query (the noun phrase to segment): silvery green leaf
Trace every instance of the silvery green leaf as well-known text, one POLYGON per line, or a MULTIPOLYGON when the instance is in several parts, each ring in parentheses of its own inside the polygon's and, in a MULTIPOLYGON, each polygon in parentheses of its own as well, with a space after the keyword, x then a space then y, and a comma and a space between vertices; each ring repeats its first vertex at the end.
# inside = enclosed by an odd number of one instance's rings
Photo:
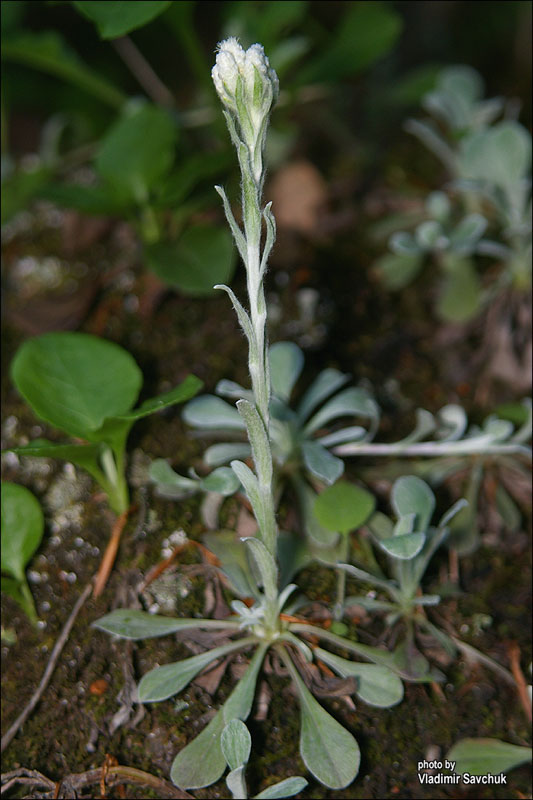
POLYGON ((439 426, 436 436, 443 441, 450 442, 459 440, 465 432, 468 422, 466 413, 461 406, 454 404, 449 404, 440 409, 437 415, 439 426))
POLYGON ((164 459, 157 459, 150 464, 149 471, 150 480, 156 484, 157 493, 165 497, 181 497, 185 494, 190 494, 200 491, 200 482, 196 480, 182 476, 175 472, 164 459))
POLYGON ((221 735, 226 724, 231 720, 237 718, 245 720, 249 715, 254 695, 258 672, 263 660, 266 649, 264 645, 260 645, 254 655, 244 675, 235 688, 226 702, 211 721, 198 736, 177 754, 171 769, 171 778, 174 784, 182 789, 197 789, 210 785, 220 778, 227 766, 221 747, 221 735))
POLYGON ((205 491, 214 492, 227 496, 236 492, 240 486, 240 482, 231 468, 222 466, 216 469, 205 478, 200 481, 200 485, 205 491))
POLYGON ((374 429, 379 418, 379 409, 376 403, 364 389, 352 387, 344 390, 327 402, 311 419, 304 428, 307 435, 319 429, 336 418, 347 416, 362 416, 371 419, 374 429))
POLYGON ((420 224, 415 231, 415 238, 416 242, 421 249, 425 251, 432 250, 436 248, 441 249, 445 249, 450 241, 445 235, 442 227, 440 223, 434 220, 429 220, 420 224))
POLYGON ((245 422, 251 446, 254 463, 256 469, 258 481, 260 486, 270 486, 272 478, 272 462, 271 451, 267 433, 263 422, 255 406, 246 400, 239 400, 237 403, 238 412, 245 422))
POLYGON ((210 785, 219 779, 226 769, 226 763, 221 749, 220 738, 225 725, 224 714, 224 707, 222 707, 200 734, 178 753, 173 762, 170 775, 174 784, 182 789, 197 789, 210 785))
POLYGON ((215 389, 217 395, 237 400, 240 399, 245 399, 253 401, 253 393, 249 390, 246 389, 239 384, 233 381, 222 379, 218 383, 215 389))
POLYGON ((229 769, 233 771, 247 764, 250 755, 251 747, 251 736, 245 724, 239 719, 233 719, 227 723, 221 735, 221 748, 229 769))
POLYGON ((260 573, 264 591, 268 600, 275 602, 277 598, 277 586, 278 574, 276 562, 263 543, 258 539, 254 537, 248 537, 243 540, 251 553, 260 573))
POLYGON ((268 202, 263 211, 263 217, 265 221, 266 229, 266 236, 262 254, 259 273, 260 275, 260 279, 262 279, 266 270, 269 256, 276 237, 276 222, 271 210, 272 203, 268 202))
POLYGON ((499 514, 506 526, 510 531, 515 532, 519 530, 522 518, 521 512, 511 496, 504 486, 500 484, 496 489, 496 506, 499 514))
POLYGON ((443 279, 437 304, 437 310, 442 319, 453 322, 463 322, 472 318, 481 309, 483 298, 481 282, 471 259, 450 253, 447 258, 443 260, 443 266, 446 271, 443 279))
POLYGON ((292 797, 300 792, 307 786, 308 782, 303 777, 295 776, 286 779, 270 786, 255 796, 255 800, 275 800, 292 797))
POLYGON ((407 436, 395 444, 404 445, 415 443, 423 439, 435 430, 435 420, 433 415, 428 411, 420 408, 416 410, 416 424, 414 430, 407 436))
POLYGON ((430 150, 437 156, 452 174, 455 174, 457 169, 457 158, 454 152, 440 134, 436 126, 431 123, 425 122, 413 119, 409 119, 404 125, 405 130, 415 136, 430 150))
POLYGON ((473 252, 478 241, 485 231, 488 225, 488 220, 479 213, 473 213, 464 218, 454 229, 449 236, 451 248, 457 252, 467 255, 473 252))
POLYGON ((451 97, 442 91, 435 91, 427 94, 423 100, 423 105, 426 110, 435 117, 443 121, 450 129, 463 129, 467 126, 469 118, 469 107, 458 97, 451 97))
POLYGON ((415 476, 403 476, 394 483, 392 490, 392 504, 396 514, 400 517, 404 516, 413 512, 417 514, 418 524, 417 526, 419 530, 425 530, 429 524, 435 507, 435 497, 429 486, 419 478, 415 476))
POLYGON ((278 342, 270 347, 269 351, 271 380, 273 393, 279 397, 282 401, 288 401, 291 395, 294 386, 303 368, 304 362, 304 357, 302 351, 297 345, 291 342, 278 342))
POLYGON ((468 505, 467 499, 461 498, 460 500, 456 501, 440 519, 437 528, 444 528, 450 521, 460 510, 468 505))
POLYGON ((301 639, 290 632, 288 631, 281 634, 278 641, 283 641, 291 643, 294 646, 300 651, 304 658, 308 663, 312 663, 313 659, 313 653, 310 647, 301 639))
POLYGON ((422 250, 419 245, 411 234, 407 232, 399 231, 392 235, 389 241, 389 247, 392 252, 396 254, 418 255, 422 250))
POLYGON ((245 800, 248 796, 245 778, 245 766, 241 766, 231 771, 226 777, 226 784, 232 795, 233 800, 245 800))
POLYGON ((483 433, 488 436, 492 443, 497 443, 506 441, 511 435, 514 429, 512 422, 494 417, 489 417, 485 422, 483 428, 483 433))
POLYGON ((365 664, 348 660, 332 654, 320 648, 315 648, 315 657, 321 660, 343 677, 353 676, 358 679, 356 694, 365 702, 376 707, 389 708, 399 703, 403 699, 404 691, 401 679, 389 669, 383 665, 365 664))
POLYGON ((434 219, 442 223, 448 220, 451 209, 451 204, 449 198, 444 192, 439 191, 435 191, 430 193, 426 200, 425 205, 428 214, 434 219))
POLYGON ((231 620, 213 620, 182 618, 174 618, 151 614, 140 610, 118 609, 93 622, 91 626, 111 634, 125 638, 137 640, 147 638, 159 637, 190 628, 211 629, 237 628, 238 624, 231 620))
POLYGON ((454 96, 463 98, 469 105, 473 105, 476 101, 482 97, 484 86, 483 81, 479 73, 474 69, 467 65, 453 65, 443 69, 439 76, 438 87, 447 93, 454 96))
POLYGON ((252 636, 224 646, 218 647, 195 656, 177 662, 154 668, 144 675, 139 684, 138 690, 140 702, 145 703, 162 701, 178 693, 202 670, 210 663, 234 651, 248 647, 256 641, 252 636))
POLYGON ((282 651, 285 655, 284 660, 298 689, 300 701, 301 718, 300 751, 304 763, 313 776, 324 785, 333 789, 342 789, 349 785, 358 773, 360 761, 360 752, 358 744, 352 735, 321 707, 310 693, 286 652, 282 651))
POLYGON ((378 260, 376 264, 376 270, 380 278, 387 287, 393 290, 398 290, 407 286, 418 274, 421 270, 424 262, 424 257, 422 253, 414 254, 403 253, 399 254, 389 253, 378 260))
POLYGON ((244 463, 240 461, 231 461, 231 468, 234 472, 242 485, 252 506, 255 515, 260 527, 266 521, 264 520, 263 505, 260 490, 257 478, 250 468, 244 463))
POLYGON ((374 513, 367 523, 367 525, 371 532, 378 540, 391 538, 394 534, 394 526, 391 520, 384 514, 378 511, 374 513))
POLYGON ((220 563, 220 569, 229 581, 236 594, 242 597, 254 597, 259 600, 260 595, 256 585, 256 581, 249 565, 245 549, 242 545, 242 539, 237 539, 233 531, 218 531, 203 535, 203 541, 206 546, 218 559, 220 563))
POLYGON ((521 764, 531 762, 532 748, 512 744, 495 739, 483 738, 469 738, 458 741, 448 752, 447 758, 455 763, 455 770, 459 775, 467 772, 473 775, 479 775, 496 774, 509 771, 521 764))
POLYGON ((307 419, 311 412, 321 403, 349 380, 350 376, 342 373, 335 369, 329 368, 319 373, 317 377, 305 393, 299 405, 297 413, 299 418, 302 422, 307 419))
POLYGON ((329 485, 333 484, 340 477, 344 471, 344 462, 340 459, 333 455, 324 447, 315 441, 304 441, 301 447, 304 463, 308 470, 315 476, 329 485))
POLYGON ((414 511, 413 513, 406 514, 400 517, 394 527, 393 536, 398 536, 413 532, 417 515, 414 511))
POLYGON ((221 186, 214 186, 215 189, 222 199, 226 217, 242 259, 246 262, 247 253, 246 242, 245 238, 235 219, 225 192, 221 186))
POLYGON ((377 600, 371 597, 358 595, 359 596, 351 596, 346 598, 344 602, 344 607, 348 608, 352 606, 359 606, 368 611, 390 611, 396 608, 396 605, 387 601, 377 600))
POLYGON ((527 175, 531 160, 531 138, 529 132, 517 122, 510 120, 505 120, 488 129, 483 130, 464 139, 461 143, 460 164, 462 177, 470 178, 505 188, 510 187, 527 175))
POLYGON ((203 429, 216 429, 245 430, 245 425, 236 408, 233 407, 220 398, 210 395, 204 395, 190 401, 185 407, 183 411, 183 418, 191 426, 203 429))
POLYGON ((210 446, 205 452, 203 459, 206 465, 214 467, 229 463, 233 460, 240 460, 248 458, 251 454, 251 449, 249 444, 245 443, 221 443, 210 446))
POLYGON ((356 442, 364 438, 367 432, 366 429, 360 426, 351 426, 321 437, 318 437, 316 441, 325 447, 331 447, 339 444, 356 442))
POLYGON ((257 348, 253 329, 250 318, 248 314, 232 290, 226 284, 216 284, 213 288, 225 291, 229 296, 235 311, 240 325, 247 339, 249 347, 249 354, 250 358, 257 358, 257 348))
POLYGON ((394 558, 402 560, 410 560, 420 553, 424 545, 426 538, 425 532, 417 532, 399 535, 387 540, 380 540, 379 545, 386 553, 394 558))
POLYGON ((494 97, 477 103, 471 116, 472 128, 481 128, 490 125, 500 114, 504 108, 505 103, 502 97, 494 97))

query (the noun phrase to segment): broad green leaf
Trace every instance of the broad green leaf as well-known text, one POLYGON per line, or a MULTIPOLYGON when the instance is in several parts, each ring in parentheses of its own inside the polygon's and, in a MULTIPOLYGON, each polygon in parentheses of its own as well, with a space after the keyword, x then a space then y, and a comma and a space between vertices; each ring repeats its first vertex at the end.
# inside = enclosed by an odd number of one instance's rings
POLYGON ((142 383, 142 373, 130 354, 114 343, 83 333, 60 332, 47 334, 28 340, 19 348, 11 366, 11 376, 18 390, 30 405, 38 417, 71 435, 91 440, 98 440, 96 433, 106 418, 126 413, 135 402, 142 383))
POLYGON ((121 192, 118 187, 107 183, 103 185, 88 185, 59 183, 45 184, 39 192, 39 196, 51 201, 61 207, 75 209, 85 214, 96 215, 104 215, 127 216, 134 207, 128 192, 121 192))
POLYGON ((401 289, 411 283, 421 270, 423 265, 423 254, 395 253, 391 253, 384 256, 376 262, 376 269, 379 276, 387 288, 394 290, 401 289))
POLYGON ((64 460, 82 467, 92 474, 96 471, 100 471, 99 458, 103 446, 99 443, 87 444, 57 444, 44 439, 37 439, 29 444, 15 448, 10 448, 10 451, 22 456, 53 458, 64 460))
POLYGON ((3 225, 20 212, 27 209, 35 198, 41 195, 50 178, 51 172, 50 167, 39 166, 30 170, 16 169, 9 175, 2 178, 2 189, 1 224, 3 225))
POLYGON ((387 54, 392 48, 400 35, 403 26, 401 17, 390 5, 379 2, 358 2, 346 6, 346 13, 340 22, 331 44, 326 45, 322 53, 302 71, 301 80, 307 82, 334 82, 340 79, 357 74, 387 54))
POLYGON ((237 539, 234 531, 219 531, 205 534, 203 540, 205 545, 218 559, 220 563, 220 569, 224 574, 237 594, 241 597, 253 597, 258 598, 259 594, 254 577, 249 564, 246 551, 241 539, 237 539))
POLYGON ((344 472, 344 462, 339 458, 333 455, 324 447, 316 441, 304 441, 301 448, 304 463, 308 470, 315 476, 329 485, 334 483, 344 472))
POLYGON ((221 746, 223 754, 229 769, 233 771, 247 764, 250 755, 251 747, 251 736, 245 724, 239 719, 233 719, 227 723, 221 735, 221 746))
POLYGON ((420 553, 426 540, 426 536, 425 532, 414 532, 411 533, 396 535, 389 539, 381 540, 379 542, 380 547, 389 555, 400 560, 410 560, 420 553))
POLYGON ((9 577, 2 576, 0 583, 0 591, 13 599, 22 609, 32 623, 36 623, 37 616, 32 595, 27 582, 25 578, 19 581, 9 577))
POLYGON ((182 415, 185 422, 194 427, 205 429, 214 429, 245 430, 245 424, 236 408, 232 406, 220 398, 210 395, 203 395, 193 400, 186 405, 182 415))
POLYGON ((145 253, 148 265, 162 281, 191 296, 204 296, 212 293, 216 285, 224 284, 230 281, 236 265, 236 257, 230 232, 224 227, 203 224, 188 227, 175 243, 162 242, 146 246, 145 253))
POLYGON ((447 759, 455 762, 454 771, 459 774, 468 773, 475 775, 497 774, 508 771, 524 763, 530 763, 532 755, 532 749, 524 746, 515 745, 495 739, 487 738, 466 738, 454 744, 447 755, 447 759))
POLYGON ((329 547, 335 544, 339 538, 337 533, 331 531, 320 524, 317 519, 314 513, 314 505, 317 497, 316 493, 307 482, 294 478, 293 483, 298 496, 306 534, 320 547, 329 547))
POLYGON ((102 102, 116 109, 122 106, 126 98, 119 89, 86 66, 56 31, 25 31, 13 36, 7 37, 2 41, 2 60, 21 64, 59 78, 92 95, 102 102))
POLYGON ((234 719, 246 720, 251 710, 257 678, 267 647, 261 644, 256 651, 247 670, 225 703, 208 725, 197 737, 178 753, 171 767, 171 778, 175 785, 182 789, 197 789, 210 785, 220 778, 227 766, 221 747, 221 735, 227 723, 234 719))
POLYGON ((179 403, 185 402, 195 395, 203 387, 203 381, 193 375, 188 375, 178 386, 169 391, 154 398, 144 401, 140 407, 119 415, 118 419, 122 420, 133 421, 149 415, 163 409, 179 403))
POLYGON ((124 638, 137 640, 147 638, 153 638, 192 628, 207 629, 228 629, 238 627, 238 623, 231 620, 213 620, 163 617, 139 610, 119 609, 108 614, 92 623, 93 627, 111 634, 124 638))
POLYGON ((288 656, 286 662, 291 665, 291 675, 298 689, 301 713, 300 754, 306 766, 316 779, 326 786, 333 789, 341 789, 349 785, 358 773, 360 761, 360 752, 358 744, 352 735, 329 714, 322 707, 311 694, 288 656))
POLYGON ((305 421, 313 410, 321 403, 349 380, 350 376, 342 373, 335 369, 329 368, 319 373, 319 374, 305 393, 299 405, 297 414, 301 422, 305 421))
POLYGON ((214 648, 198 655, 177 662, 154 668, 144 675, 138 686, 139 701, 143 703, 152 702, 157 702, 165 700, 181 691, 199 672, 212 662, 234 651, 248 647, 256 640, 250 637, 220 647, 214 648))
POLYGON ((32 493, 23 486, 8 482, 2 482, 1 501, 1 571, 10 575, 18 581, 25 581, 25 567, 35 552, 41 541, 44 530, 44 519, 40 504, 32 493))
POLYGON ((344 390, 327 402, 311 419, 304 428, 307 435, 319 429, 328 423, 340 417, 351 416, 361 416, 372 419, 375 423, 379 416, 379 409, 374 401, 364 389, 352 387, 344 390))
POLYGON ((300 348, 295 344, 291 342, 278 342, 270 347, 269 352, 272 390, 282 401, 288 401, 291 395, 293 388, 299 377, 303 368, 304 362, 304 357, 300 348))
POLYGON ((101 141, 96 157, 95 164, 98 174, 121 192, 128 193, 134 201, 142 206, 147 200, 149 191, 169 169, 174 159, 174 148, 177 132, 177 128, 169 113, 160 108, 147 104, 133 106, 114 124, 101 141))
MULTIPOLYGON (((454 257, 453 268, 446 272, 442 284, 437 304, 437 311, 441 318, 453 322, 463 322, 469 320, 480 310, 482 302, 482 286, 472 261, 466 258, 454 257)), ((450 266, 452 258, 448 257, 445 262, 450 266)))
POLYGON ((156 0, 129 2, 125 3, 121 0, 74 0, 73 4, 80 12, 84 16, 96 24, 101 39, 111 39, 121 37, 130 32, 145 25, 164 11, 171 5, 170 0, 156 0))
POLYGON ((358 679, 356 694, 365 702, 376 707, 388 708, 398 704, 403 698, 404 692, 402 682, 398 676, 385 666, 355 662, 342 658, 320 648, 316 648, 314 652, 316 657, 331 667, 342 677, 354 676, 358 679))
POLYGON ((205 478, 201 480, 201 485, 203 489, 210 492, 215 492, 227 496, 235 493, 240 488, 240 482, 231 468, 227 467, 219 467, 212 472, 205 478))
POLYGON ((417 517, 417 522, 416 526, 418 530, 425 530, 429 524, 435 507, 435 497, 429 486, 419 478, 415 476, 404 476, 395 481, 392 490, 392 505, 398 517, 406 516, 412 513, 416 513, 417 517))
POLYGON ((366 490, 345 481, 338 481, 334 485, 327 487, 318 497, 314 506, 314 512, 321 525, 331 530, 346 534, 364 524, 375 508, 375 498, 366 490))
POLYGON ((418 256, 421 251, 419 245, 410 232, 398 231, 392 235, 389 241, 389 247, 392 252, 398 255, 403 255, 418 256))
POLYGON ((296 776, 286 779, 270 786, 255 796, 255 800, 277 800, 280 798, 289 798, 301 792, 308 784, 307 780, 302 777, 296 776))

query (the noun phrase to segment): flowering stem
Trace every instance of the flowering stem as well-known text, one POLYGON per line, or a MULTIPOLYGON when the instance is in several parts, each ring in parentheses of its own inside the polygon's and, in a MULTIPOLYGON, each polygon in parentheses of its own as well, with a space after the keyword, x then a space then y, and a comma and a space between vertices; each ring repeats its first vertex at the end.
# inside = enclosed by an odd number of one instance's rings
POLYGON ((236 222, 223 188, 216 187, 222 198, 227 219, 246 269, 249 312, 244 309, 229 287, 220 285, 229 295, 248 341, 249 351, 248 362, 254 401, 238 400, 237 407, 246 425, 253 455, 255 474, 242 462, 234 461, 231 466, 247 492, 259 526, 259 537, 267 552, 262 556, 253 549, 262 578, 264 594, 265 621, 269 629, 276 625, 279 612, 276 563, 278 531, 275 516, 272 459, 269 431, 269 410, 271 387, 266 338, 267 313, 263 282, 268 256, 275 240, 275 222, 269 206, 260 208, 264 178, 263 152, 270 111, 278 93, 278 81, 261 46, 256 44, 244 51, 236 39, 230 38, 220 44, 212 77, 224 108, 224 113, 232 141, 237 151, 242 181, 243 232, 236 222), (263 219, 266 225, 265 243, 261 252, 261 236, 263 219))

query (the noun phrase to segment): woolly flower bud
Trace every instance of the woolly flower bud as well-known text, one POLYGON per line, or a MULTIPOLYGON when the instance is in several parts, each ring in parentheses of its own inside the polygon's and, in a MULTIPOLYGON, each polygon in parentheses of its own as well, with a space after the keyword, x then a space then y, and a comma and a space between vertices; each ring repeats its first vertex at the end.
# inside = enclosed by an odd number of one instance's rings
POLYGON ((254 146, 257 142, 264 119, 269 113, 278 96, 279 86, 277 75, 270 65, 261 44, 254 44, 246 52, 235 37, 231 37, 219 43, 215 66, 212 71, 212 77, 218 94, 223 104, 237 117, 243 137, 249 146, 254 146))

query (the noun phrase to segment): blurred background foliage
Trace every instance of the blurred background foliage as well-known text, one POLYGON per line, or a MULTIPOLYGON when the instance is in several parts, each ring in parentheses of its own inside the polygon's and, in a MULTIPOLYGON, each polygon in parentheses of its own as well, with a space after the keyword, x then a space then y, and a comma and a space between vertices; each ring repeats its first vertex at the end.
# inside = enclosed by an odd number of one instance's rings
MULTIPOLYGON (((213 283, 229 281, 235 265, 232 245, 222 221, 213 183, 227 183, 236 197, 236 172, 210 77, 217 41, 233 34, 246 46, 261 41, 281 79, 282 93, 274 118, 268 156, 272 173, 288 162, 303 159, 313 164, 328 182, 344 182, 348 174, 357 179, 339 192, 348 196, 363 192, 382 175, 393 185, 406 180, 398 156, 415 148, 401 130, 402 122, 434 85, 440 68, 448 63, 466 63, 482 72, 489 93, 516 97, 522 105, 521 121, 530 124, 530 2, 310 2, 299 0, 121 2, 3 0, 2 6, 2 128, 3 224, 41 198, 88 215, 117 217, 132 224, 141 247, 142 260, 163 282, 191 295, 209 294, 213 283), (395 146, 396 165, 388 169, 390 146, 395 146)), ((417 152, 414 182, 436 165, 417 152)), ((304 220, 300 230, 313 226, 304 220)))

